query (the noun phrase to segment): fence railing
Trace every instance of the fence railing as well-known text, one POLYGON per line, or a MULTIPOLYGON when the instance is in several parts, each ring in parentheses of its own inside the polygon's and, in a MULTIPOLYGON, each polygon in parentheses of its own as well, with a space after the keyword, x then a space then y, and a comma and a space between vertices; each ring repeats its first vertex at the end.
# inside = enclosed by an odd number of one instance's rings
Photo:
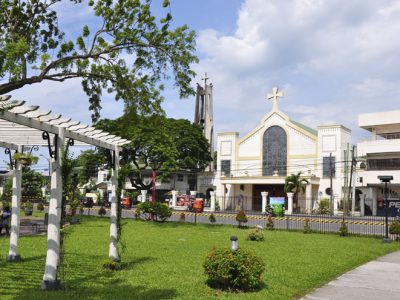
MULTIPOLYGON (((245 225, 251 227, 261 226, 266 229, 269 217, 272 220, 274 229, 280 230, 299 231, 303 231, 307 223, 312 232, 321 233, 339 233, 340 228, 343 224, 347 227, 348 235, 383 237, 385 236, 385 217, 377 216, 367 216, 363 217, 347 216, 336 216, 311 214, 297 215, 290 215, 278 217, 271 217, 261 214, 247 214, 248 221, 245 225)), ((212 213, 199 213, 181 212, 175 211, 169 219, 169 221, 177 222, 204 223, 210 223, 209 217, 212 213)), ((222 212, 214 212, 215 224, 237 225, 236 217, 236 213, 222 212)), ((388 217, 388 226, 398 218, 396 217, 388 217)), ((389 238, 395 240, 398 236, 389 234, 389 238)))

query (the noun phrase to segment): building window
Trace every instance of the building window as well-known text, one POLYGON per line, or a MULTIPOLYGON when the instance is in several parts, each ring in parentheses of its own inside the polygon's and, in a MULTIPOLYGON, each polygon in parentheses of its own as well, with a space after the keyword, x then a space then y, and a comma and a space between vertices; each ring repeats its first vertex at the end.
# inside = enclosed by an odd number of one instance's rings
POLYGON ((183 174, 178 174, 177 177, 177 181, 183 182, 183 174))
POLYGON ((388 158, 386 159, 367 159, 367 162, 368 170, 396 170, 400 169, 400 158, 388 158))
POLYGON ((231 172, 231 161, 229 160, 221 160, 221 175, 224 176, 230 176, 231 172))
POLYGON ((330 156, 328 157, 323 157, 323 177, 330 177, 331 173, 331 171, 330 167, 332 166, 332 177, 335 177, 335 158, 334 156, 330 157, 330 156), (331 158, 331 162, 330 160, 331 158))
POLYGON ((109 174, 103 174, 103 180, 101 181, 105 182, 109 180, 107 180, 107 175, 109 174))
POLYGON ((278 126, 272 126, 266 130, 263 136, 263 158, 262 165, 263 163, 262 172, 262 176, 270 176, 274 175, 274 172, 277 171, 279 176, 287 176, 287 137, 286 133, 284 129, 278 126))

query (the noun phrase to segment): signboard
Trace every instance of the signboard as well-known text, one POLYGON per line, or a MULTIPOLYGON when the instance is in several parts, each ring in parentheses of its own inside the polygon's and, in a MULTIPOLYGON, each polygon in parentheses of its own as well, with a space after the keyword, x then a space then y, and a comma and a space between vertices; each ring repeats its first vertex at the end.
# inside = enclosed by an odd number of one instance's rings
POLYGON ((270 197, 269 203, 272 208, 273 214, 276 216, 283 216, 284 214, 285 208, 285 197, 270 197))

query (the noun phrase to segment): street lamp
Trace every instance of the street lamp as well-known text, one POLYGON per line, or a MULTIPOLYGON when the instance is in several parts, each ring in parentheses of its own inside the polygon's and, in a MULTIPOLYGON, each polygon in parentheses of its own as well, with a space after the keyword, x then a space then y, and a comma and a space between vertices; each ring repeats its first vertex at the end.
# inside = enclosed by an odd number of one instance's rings
POLYGON ((385 237, 383 240, 384 243, 390 243, 391 241, 388 236, 388 203, 387 188, 387 184, 390 183, 391 180, 393 180, 393 176, 383 175, 385 176, 378 176, 378 178, 381 182, 385 184, 384 194, 385 200, 385 237))
MULTIPOLYGON (((154 211, 154 207, 156 195, 156 183, 155 185, 156 179, 156 175, 157 163, 155 160, 151 160, 150 159, 149 164, 152 170, 152 206, 154 211)), ((154 221, 154 212, 152 212, 151 215, 151 220, 154 221)))

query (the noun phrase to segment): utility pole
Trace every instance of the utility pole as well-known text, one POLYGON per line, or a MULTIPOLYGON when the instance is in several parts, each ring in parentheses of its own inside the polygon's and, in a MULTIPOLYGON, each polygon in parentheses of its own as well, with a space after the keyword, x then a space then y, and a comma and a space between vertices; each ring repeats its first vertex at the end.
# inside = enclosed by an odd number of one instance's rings
POLYGON ((351 184, 353 183, 354 176, 353 172, 355 171, 355 166, 356 162, 355 155, 355 145, 353 145, 352 150, 351 167, 350 172, 349 187, 348 192, 352 205, 352 214, 354 214, 355 208, 355 197, 353 197, 352 188, 353 185, 353 187, 354 189, 354 185, 351 184))

